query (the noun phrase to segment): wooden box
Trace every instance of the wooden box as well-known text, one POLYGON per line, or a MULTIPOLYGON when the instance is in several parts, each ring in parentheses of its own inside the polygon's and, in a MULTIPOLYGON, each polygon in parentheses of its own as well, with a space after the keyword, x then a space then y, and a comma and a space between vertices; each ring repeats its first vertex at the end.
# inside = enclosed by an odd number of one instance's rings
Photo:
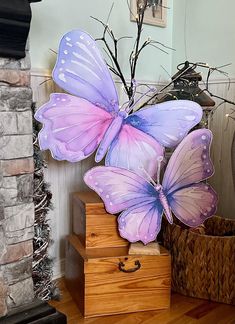
POLYGON ((77 304, 83 316, 88 317, 153 310, 164 309, 169 307, 170 303, 170 279, 171 275, 170 266, 171 262, 169 253, 161 246, 161 254, 153 256, 149 255, 128 255, 128 247, 105 248, 99 249, 95 248, 89 249, 85 249, 75 234, 67 238, 66 247, 66 265, 65 276, 67 286, 73 298, 77 304))
POLYGON ((117 225, 117 216, 109 214, 106 211, 103 203, 99 196, 94 192, 80 192, 78 193, 74 193, 72 197, 73 215, 73 233, 77 235, 85 248, 100 248, 115 247, 128 246, 129 242, 119 236, 117 225))

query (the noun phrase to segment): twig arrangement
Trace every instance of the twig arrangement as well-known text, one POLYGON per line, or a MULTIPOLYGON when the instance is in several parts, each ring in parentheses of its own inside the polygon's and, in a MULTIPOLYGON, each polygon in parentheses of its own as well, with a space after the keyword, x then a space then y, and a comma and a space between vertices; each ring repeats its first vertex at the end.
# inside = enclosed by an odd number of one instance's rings
MULTIPOLYGON (((156 0, 137 0, 137 14, 135 17, 137 29, 136 37, 134 43, 133 48, 131 51, 128 59, 130 68, 130 81, 128 82, 123 73, 119 59, 119 41, 126 39, 132 39, 132 36, 124 36, 119 38, 115 37, 113 30, 108 26, 108 20, 111 14, 113 8, 113 4, 112 6, 106 23, 94 17, 90 17, 99 22, 104 28, 102 36, 95 39, 104 43, 104 50, 110 61, 106 63, 112 73, 121 80, 125 93, 127 94, 130 106, 135 103, 135 96, 138 92, 136 91, 137 85, 135 79, 138 60, 142 52, 147 46, 151 46, 160 50, 168 54, 167 49, 175 50, 155 40, 153 40, 149 37, 141 43, 141 34, 142 36, 144 17, 146 8, 153 6, 157 7, 162 5, 162 1, 156 0)), ((179 73, 176 78, 173 79, 161 88, 157 90, 150 89, 144 94, 145 100, 141 100, 139 107, 135 107, 135 111, 147 105, 158 102, 158 98, 164 94, 167 94, 171 90, 172 92, 172 85, 185 74, 189 70, 199 68, 207 70, 206 79, 204 83, 205 87, 193 96, 198 96, 203 92, 205 92, 212 97, 213 97, 222 101, 212 110, 212 113, 221 105, 225 103, 235 105, 235 102, 232 101, 212 93, 209 88, 209 80, 212 73, 217 72, 229 79, 228 73, 222 70, 222 69, 230 64, 223 65, 218 67, 212 67, 205 63, 199 62, 194 63, 189 63, 188 68, 179 73), (149 95, 150 91, 153 94, 149 95)), ((131 11, 129 1, 127 0, 128 7, 132 15, 134 15, 131 11)), ((234 119, 232 115, 234 111, 232 110, 228 117, 234 119)), ((178 99, 176 95, 173 99, 178 99)), ((190 98, 190 100, 195 100, 195 98, 190 98)), ((177 67, 180 68, 181 64, 177 67)))
MULTIPOLYGON (((169 53, 165 49, 173 49, 165 45, 160 42, 153 40, 149 37, 145 41, 141 43, 142 28, 144 19, 145 11, 147 7, 151 5, 148 0, 139 0, 137 3, 137 14, 135 17, 137 28, 137 33, 133 48, 129 56, 130 76, 130 85, 125 78, 119 63, 119 41, 126 39, 133 39, 129 36, 125 36, 118 38, 115 36, 113 31, 108 24, 94 17, 90 17, 100 23, 101 23, 104 28, 103 33, 101 37, 96 38, 97 41, 102 41, 104 45, 104 50, 111 62, 106 62, 111 72, 120 79, 122 83, 129 100, 133 102, 133 98, 135 94, 136 86, 135 78, 137 65, 138 60, 144 48, 151 46, 160 50, 167 54, 169 53), (111 46, 109 43, 110 39, 112 44, 111 46)), ((112 5, 109 15, 109 17, 113 8, 112 5)), ((130 6, 128 0, 127 2, 130 10, 130 6)))

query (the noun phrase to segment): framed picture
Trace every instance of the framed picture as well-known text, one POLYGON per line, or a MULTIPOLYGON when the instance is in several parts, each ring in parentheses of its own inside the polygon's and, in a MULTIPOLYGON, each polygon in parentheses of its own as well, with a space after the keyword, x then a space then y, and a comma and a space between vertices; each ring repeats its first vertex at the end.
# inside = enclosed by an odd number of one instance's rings
MULTIPOLYGON (((144 23, 161 27, 166 27, 167 21, 167 0, 161 0, 161 5, 153 6, 149 7, 145 10, 144 23)), ((130 0, 131 9, 130 16, 130 20, 135 22, 135 18, 137 14, 137 4, 138 0, 130 0)))

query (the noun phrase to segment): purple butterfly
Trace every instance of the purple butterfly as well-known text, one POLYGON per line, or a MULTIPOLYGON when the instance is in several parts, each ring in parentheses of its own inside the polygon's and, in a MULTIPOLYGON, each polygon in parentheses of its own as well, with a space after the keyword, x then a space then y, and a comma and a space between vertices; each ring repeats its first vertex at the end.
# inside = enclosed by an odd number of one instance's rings
POLYGON ((56 65, 53 71, 53 78, 59 86, 77 97, 67 94, 52 94, 49 101, 36 112, 35 118, 45 125, 38 136, 41 149, 50 149, 54 158, 58 160, 67 160, 71 162, 79 161, 86 158, 97 149, 95 161, 100 162, 107 152, 105 164, 109 166, 123 167, 134 171, 143 174, 138 168, 139 165, 143 166, 150 175, 154 176, 156 172, 156 163, 152 163, 164 152, 163 146, 174 147, 187 135, 188 131, 200 121, 202 116, 202 110, 199 105, 191 101, 181 100, 168 102, 146 108, 135 113, 129 114, 133 107, 128 107, 124 110, 120 110, 116 88, 106 64, 103 59, 94 39, 84 31, 75 30, 66 34, 61 41, 56 65))
POLYGON ((212 133, 206 129, 201 129, 192 132, 181 142, 172 155, 167 166, 163 179, 162 186, 159 181, 160 169, 158 167, 158 179, 157 183, 149 182, 139 175, 124 169, 112 167, 96 167, 90 170, 85 174, 84 179, 86 184, 100 195, 104 202, 106 210, 110 213, 114 214, 122 212, 118 218, 119 230, 121 236, 132 242, 141 241, 146 244, 154 240, 160 230, 162 214, 164 213, 171 224, 173 222, 171 210, 180 221, 189 226, 196 227, 202 223, 216 212, 217 196, 211 186, 205 183, 199 183, 213 175, 214 169, 209 156, 209 151, 212 138, 212 133))

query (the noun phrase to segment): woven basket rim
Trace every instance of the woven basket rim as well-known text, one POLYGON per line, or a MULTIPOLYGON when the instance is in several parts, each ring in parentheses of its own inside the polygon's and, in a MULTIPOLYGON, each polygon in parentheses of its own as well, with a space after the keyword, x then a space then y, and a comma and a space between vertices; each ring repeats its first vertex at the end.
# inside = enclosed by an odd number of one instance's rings
POLYGON ((218 215, 214 215, 208 218, 207 219, 207 220, 211 218, 218 218, 222 219, 226 221, 226 220, 229 221, 235 222, 235 218, 226 218, 218 215))
MULTIPOLYGON (((214 239, 222 239, 224 240, 235 239, 235 235, 228 236, 224 236, 214 235, 203 234, 190 230, 190 228, 183 228, 179 225, 174 223, 172 224, 167 224, 170 226, 174 226, 180 229, 180 230, 189 232, 191 236, 192 235, 199 236, 214 239)), ((225 222, 226 220, 231 222, 231 221, 235 223, 235 219, 230 219, 226 218, 216 215, 215 215, 210 218, 213 218, 223 219, 225 222)), ((211 219, 209 218, 207 220, 211 219)))

